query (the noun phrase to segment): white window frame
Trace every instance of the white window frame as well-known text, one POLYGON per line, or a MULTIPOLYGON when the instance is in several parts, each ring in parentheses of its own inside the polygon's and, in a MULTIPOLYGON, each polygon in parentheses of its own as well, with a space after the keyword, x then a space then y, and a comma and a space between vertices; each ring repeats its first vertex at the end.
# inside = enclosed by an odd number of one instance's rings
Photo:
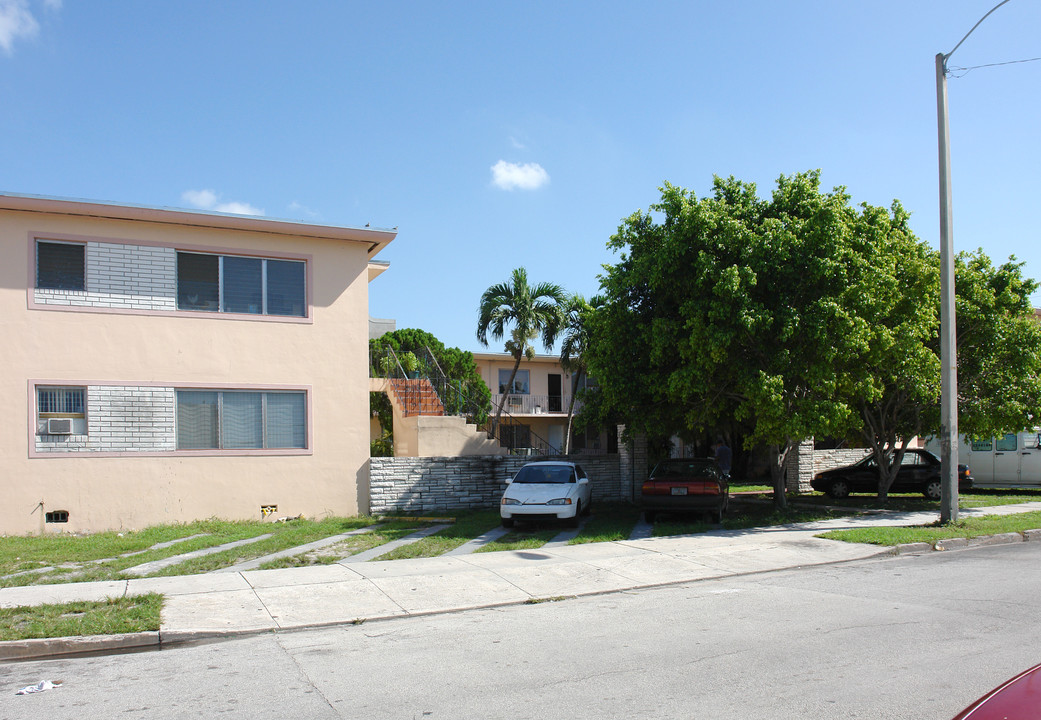
POLYGON ((513 389, 506 388, 505 382, 509 380, 511 369, 498 369, 498 386, 500 390, 499 394, 518 395, 530 395, 530 371, 526 369, 518 369, 516 376, 513 383, 513 389), (515 390, 521 377, 524 377, 523 391, 515 390))

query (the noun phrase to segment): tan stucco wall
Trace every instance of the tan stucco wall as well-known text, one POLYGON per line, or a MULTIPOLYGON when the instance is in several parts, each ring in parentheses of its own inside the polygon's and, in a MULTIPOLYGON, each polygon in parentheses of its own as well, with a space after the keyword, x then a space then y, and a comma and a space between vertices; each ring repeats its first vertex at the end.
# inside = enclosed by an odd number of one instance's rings
MULTIPOLYGON (((558 357, 537 355, 533 360, 523 359, 518 370, 528 370, 530 381, 530 395, 548 396, 548 374, 561 374, 563 395, 571 395, 571 374, 562 371, 558 357)), ((498 377, 500 369, 509 372, 513 369, 514 361, 508 354, 474 353, 475 363, 479 373, 493 394, 498 394, 498 377)))
POLYGON ((277 515, 348 515, 367 510, 369 425, 367 375, 368 298, 367 283, 368 245, 346 241, 141 222, 0 210, 0 443, 0 482, 5 502, 0 521, 1 533, 42 532, 44 511, 68 510, 70 521, 62 525, 47 525, 46 530, 67 532, 141 528, 151 524, 211 517, 260 518, 260 505, 278 505, 277 515), (288 253, 310 255, 313 323, 254 321, 227 317, 202 319, 185 312, 175 316, 30 310, 27 301, 32 233, 57 233, 133 242, 174 243, 262 255, 288 253), (31 378, 76 384, 105 383, 200 383, 217 388, 247 384, 273 387, 302 386, 310 387, 310 455, 194 457, 176 453, 158 457, 91 457, 80 454, 43 458, 30 458, 30 423, 35 402, 27 386, 31 378))

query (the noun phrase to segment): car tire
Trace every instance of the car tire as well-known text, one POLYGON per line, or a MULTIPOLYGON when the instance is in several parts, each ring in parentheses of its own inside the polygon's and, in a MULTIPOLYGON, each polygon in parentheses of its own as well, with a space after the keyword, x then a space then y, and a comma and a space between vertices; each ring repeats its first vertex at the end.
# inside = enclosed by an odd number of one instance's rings
POLYGON ((850 495, 850 487, 847 481, 840 479, 832 481, 828 487, 827 494, 831 497, 837 499, 841 499, 850 495))
POLYGON ((923 489, 923 494, 926 499, 940 501, 942 494, 942 485, 940 479, 930 480, 923 489))
POLYGON ((583 509, 580 501, 579 502, 574 516, 566 520, 566 524, 571 528, 575 528, 579 527, 581 515, 583 514, 583 509))
POLYGON ((515 524, 515 520, 512 518, 502 518, 501 523, 503 528, 513 528, 515 524))
POLYGON ((656 516, 656 512, 651 510, 644 510, 643 515, 644 513, 644 520, 649 524, 653 524, 656 516))

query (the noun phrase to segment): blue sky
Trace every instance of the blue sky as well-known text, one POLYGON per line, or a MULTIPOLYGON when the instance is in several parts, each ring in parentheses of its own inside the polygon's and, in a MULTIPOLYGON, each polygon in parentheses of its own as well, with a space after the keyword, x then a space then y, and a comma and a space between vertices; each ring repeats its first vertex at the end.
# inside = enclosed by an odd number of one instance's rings
MULTIPOLYGON (((939 239, 934 55, 949 51, 998 0, 662 2, 328 2, 0 0, 0 191, 137 204, 243 212, 333 225, 398 227, 397 240, 378 257, 392 267, 370 285, 371 314, 431 331, 448 345, 477 351, 476 309, 482 291, 524 265, 533 281, 553 281, 586 296, 596 293, 601 265, 616 259, 604 246, 625 216, 656 201, 664 180, 707 195, 714 174, 755 182, 766 196, 778 176, 820 167, 825 187, 845 185, 855 201, 887 206, 896 197, 911 211, 914 232, 935 247, 939 239)), ((1038 214, 1041 61, 972 69, 949 82, 956 250, 982 248, 998 262, 1017 255, 1030 277, 1041 278, 1038 214)), ((1041 2, 1012 0, 981 24, 949 61, 955 68, 1041 57, 1041 2)))

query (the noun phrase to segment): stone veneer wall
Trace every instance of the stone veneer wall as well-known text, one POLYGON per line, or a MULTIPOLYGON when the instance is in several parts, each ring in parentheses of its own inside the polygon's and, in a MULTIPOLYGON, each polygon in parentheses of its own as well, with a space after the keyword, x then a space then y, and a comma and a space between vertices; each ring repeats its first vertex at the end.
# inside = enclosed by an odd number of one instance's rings
POLYGON ((811 439, 802 442, 790 451, 787 463, 787 489, 792 492, 812 492, 811 481, 816 474, 830 469, 855 463, 871 453, 870 449, 856 448, 821 450, 815 450, 813 440, 811 439))
POLYGON ((36 434, 35 450, 42 453, 103 452, 165 452, 175 450, 175 431, 174 422, 175 390, 171 387, 88 386, 86 390, 87 422, 87 434, 59 435, 36 434))
POLYGON ((81 307, 115 308, 135 310, 176 311, 176 250, 171 247, 160 247, 92 241, 85 243, 85 291, 42 289, 34 289, 34 299, 37 304, 81 307))
MULTIPOLYGON (((470 456, 462 457, 370 457, 370 513, 429 513, 497 506, 508 481, 530 458, 511 456, 470 456)), ((581 465, 591 479, 594 501, 629 501, 630 497, 619 473, 619 455, 574 455, 542 457, 538 460, 569 460, 581 465)))

